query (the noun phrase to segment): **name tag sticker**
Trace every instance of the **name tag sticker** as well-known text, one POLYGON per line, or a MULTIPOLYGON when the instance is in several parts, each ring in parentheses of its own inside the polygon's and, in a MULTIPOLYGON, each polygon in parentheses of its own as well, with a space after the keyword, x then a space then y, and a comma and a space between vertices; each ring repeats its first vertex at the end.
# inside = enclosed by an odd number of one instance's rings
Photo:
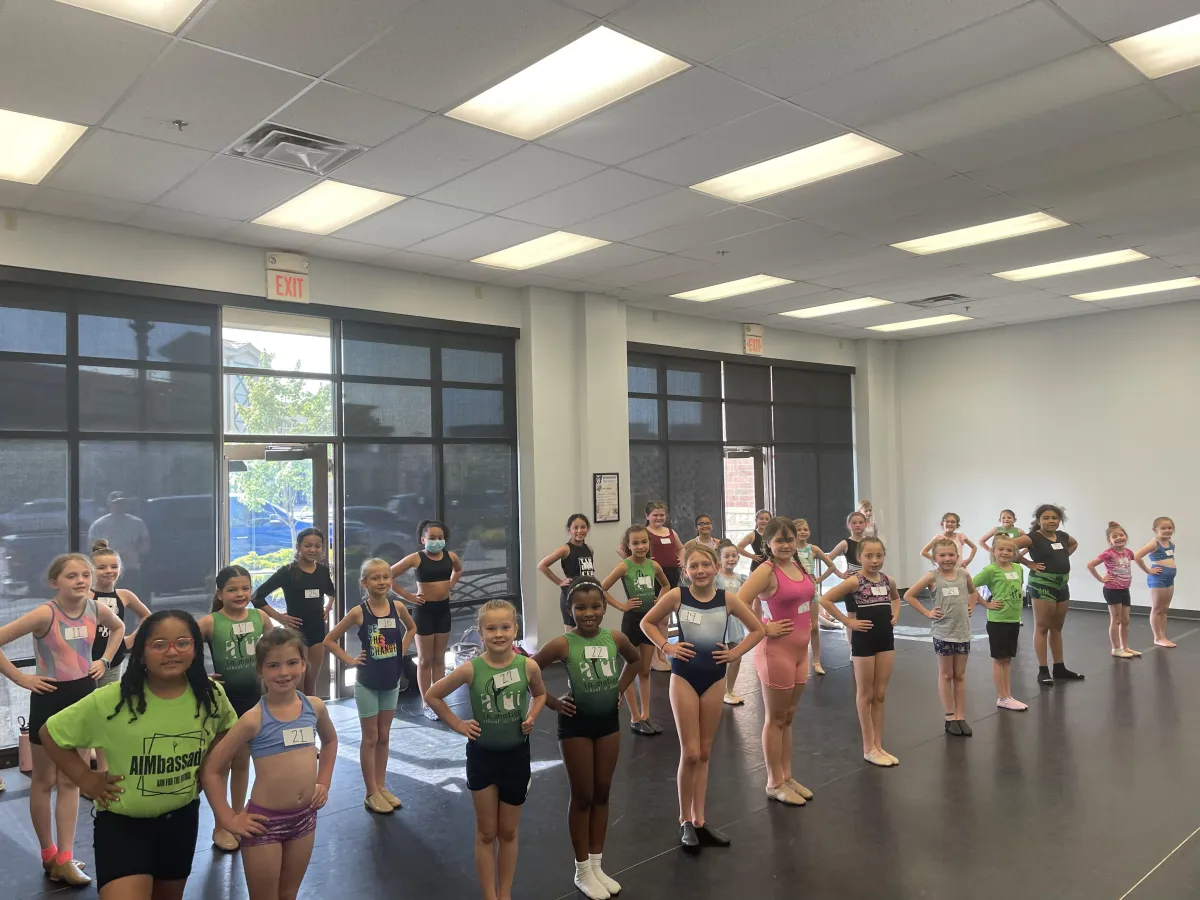
POLYGON ((284 746, 299 746, 315 744, 315 729, 309 725, 304 727, 286 728, 281 730, 284 746))
POLYGON ((694 624, 700 624, 702 620, 700 614, 694 610, 680 610, 680 619, 684 622, 694 624))
POLYGON ((1163 552, 1165 552, 1165 556, 1169 557, 1173 557, 1174 553, 1174 549, 1168 549, 1163 552))
POLYGON ((380 629, 392 629, 396 628, 396 619, 393 617, 388 617, 386 618, 381 618, 377 620, 377 627, 380 629))
POLYGON ((310 599, 319 598, 321 594, 320 589, 305 589, 304 595, 306 599, 310 599))
POLYGON ((116 612, 117 606, 117 602, 116 598, 108 597, 102 597, 98 599, 100 603, 111 611, 116 612))
POLYGON ((949 596, 953 597, 959 595, 959 588, 956 586, 950 586, 948 587, 943 587, 942 592, 943 596, 949 596))
POLYGON ((1006 580, 1013 581, 1017 581, 1020 577, 1019 573, 1014 571, 1015 572, 1010 572, 1004 573, 1006 580))
POLYGON ((510 669, 497 674, 493 678, 493 683, 496 688, 499 689, 518 682, 520 677, 518 672, 514 669, 510 669))
POLYGON ((233 623, 232 628, 232 633, 235 635, 249 634, 254 632, 254 623, 249 621, 245 622, 233 623))
POLYGON ((589 646, 585 648, 585 658, 590 659, 609 659, 609 652, 607 646, 589 646))
POLYGON ((64 629, 64 639, 69 641, 74 640, 86 639, 88 636, 88 630, 87 626, 72 626, 64 629))
POLYGON ((1063 550, 1063 544, 1059 542, 1055 542, 1050 545, 1052 550, 1063 550))
POLYGON ((797 613, 801 615, 810 612, 811 606, 811 602, 806 602, 797 607, 797 613))
POLYGON ((871 595, 876 596, 886 596, 889 592, 886 585, 873 585, 870 590, 871 595))
POLYGON ((671 537, 662 537, 660 539, 661 543, 668 545, 672 544, 673 542, 671 537))

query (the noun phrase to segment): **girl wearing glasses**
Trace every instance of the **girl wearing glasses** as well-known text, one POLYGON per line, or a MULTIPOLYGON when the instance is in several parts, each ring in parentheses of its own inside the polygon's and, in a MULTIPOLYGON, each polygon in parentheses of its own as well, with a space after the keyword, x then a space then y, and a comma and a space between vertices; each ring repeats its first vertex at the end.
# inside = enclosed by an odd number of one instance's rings
POLYGON ((197 842, 199 799, 199 769, 208 751, 236 723, 236 715, 221 686, 207 677, 200 648, 201 634, 198 625, 187 612, 166 609, 152 614, 137 632, 122 681, 99 688, 69 708, 52 716, 39 732, 44 752, 65 776, 95 803, 94 836, 97 887, 101 898, 128 900, 180 900, 189 874, 197 842), (92 771, 75 750, 89 747, 104 750, 110 765, 107 773, 92 771))

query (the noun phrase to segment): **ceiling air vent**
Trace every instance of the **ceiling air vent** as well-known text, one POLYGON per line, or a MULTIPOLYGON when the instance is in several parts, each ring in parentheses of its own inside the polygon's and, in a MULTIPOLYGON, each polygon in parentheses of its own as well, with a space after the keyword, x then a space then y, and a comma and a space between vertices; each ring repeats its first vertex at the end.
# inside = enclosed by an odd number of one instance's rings
POLYGON ((966 296, 952 293, 950 294, 940 295, 909 302, 905 305, 921 308, 930 308, 962 302, 968 299, 966 296))
POLYGON ((266 123, 247 136, 230 151, 230 155, 263 161, 274 165, 318 175, 324 175, 364 152, 367 148, 271 123, 266 123))

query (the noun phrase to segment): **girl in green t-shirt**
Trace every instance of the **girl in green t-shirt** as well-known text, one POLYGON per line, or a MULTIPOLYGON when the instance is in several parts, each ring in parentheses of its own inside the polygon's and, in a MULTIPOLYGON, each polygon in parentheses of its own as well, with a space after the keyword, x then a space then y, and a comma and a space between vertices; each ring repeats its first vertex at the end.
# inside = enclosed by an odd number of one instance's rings
POLYGON ((1011 695, 1011 663, 1016 654, 1022 621, 1023 598, 1022 569, 1015 561, 1018 551, 1013 538, 999 533, 994 536, 991 551, 991 562, 972 579, 976 588, 988 588, 988 599, 981 601, 987 610, 987 629, 993 666, 993 679, 998 694, 997 708, 1023 712, 1028 706, 1011 695))
POLYGON ((103 687, 50 718, 41 731, 42 745, 55 764, 95 803, 94 836, 97 887, 102 898, 106 893, 132 900, 181 897, 192 865, 198 830, 198 772, 208 751, 235 724, 236 716, 221 687, 207 677, 200 648, 201 635, 195 619, 181 610, 164 610, 152 614, 137 632, 123 680, 103 687), (106 751, 109 772, 92 771, 75 751, 89 746, 106 751))
POLYGON ((560 699, 547 695, 547 706, 558 713, 558 739, 571 790, 568 824, 575 857, 575 885, 589 898, 615 894, 622 888, 601 869, 612 779, 620 748, 618 704, 621 693, 633 682, 640 660, 639 652, 622 632, 601 627, 607 603, 604 590, 594 577, 580 576, 567 589, 567 598, 575 626, 567 633, 548 642, 537 654, 534 661, 542 668, 560 660, 566 664, 570 691, 560 699), (619 668, 618 655, 626 664, 619 668))

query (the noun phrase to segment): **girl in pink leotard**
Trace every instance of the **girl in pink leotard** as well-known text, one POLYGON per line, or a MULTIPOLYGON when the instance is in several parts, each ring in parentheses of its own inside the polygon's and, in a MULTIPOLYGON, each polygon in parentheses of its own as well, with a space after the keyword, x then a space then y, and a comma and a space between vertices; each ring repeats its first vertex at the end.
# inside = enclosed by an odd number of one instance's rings
POLYGON ((755 652, 754 659, 762 687, 766 710, 762 739, 768 777, 766 792, 768 797, 788 805, 803 805, 813 794, 791 776, 792 723, 796 708, 808 678, 810 639, 817 626, 817 617, 811 613, 816 585, 805 569, 795 561, 796 531, 791 520, 775 517, 764 528, 763 538, 769 554, 767 561, 756 569, 739 592, 739 599, 751 605, 764 622, 766 637, 755 652))

